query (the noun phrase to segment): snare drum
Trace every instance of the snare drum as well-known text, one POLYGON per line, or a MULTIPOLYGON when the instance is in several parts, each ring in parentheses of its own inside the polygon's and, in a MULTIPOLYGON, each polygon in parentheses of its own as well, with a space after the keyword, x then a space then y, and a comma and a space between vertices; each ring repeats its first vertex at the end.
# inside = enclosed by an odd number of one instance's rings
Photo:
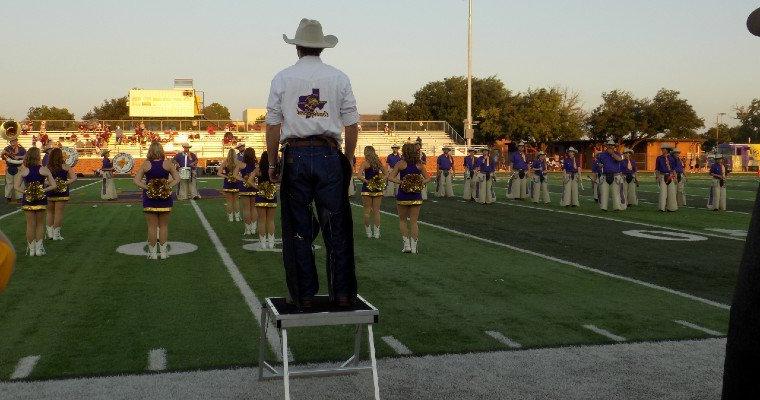
POLYGON ((189 167, 181 167, 179 171, 180 179, 183 180, 190 180, 192 175, 192 169, 189 167))

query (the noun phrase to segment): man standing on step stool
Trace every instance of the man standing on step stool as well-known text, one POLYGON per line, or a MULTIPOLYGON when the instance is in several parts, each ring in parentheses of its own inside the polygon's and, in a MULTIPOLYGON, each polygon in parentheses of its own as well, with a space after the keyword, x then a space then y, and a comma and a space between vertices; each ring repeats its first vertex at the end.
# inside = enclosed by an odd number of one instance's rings
POLYGON ((309 310, 319 289, 319 285, 312 245, 316 233, 312 223, 311 203, 314 202, 326 249, 327 269, 327 283, 330 300, 340 307, 350 307, 356 299, 357 291, 355 268, 352 215, 348 195, 348 188, 352 167, 349 161, 353 159, 358 136, 359 115, 349 79, 343 72, 322 62, 320 55, 325 48, 333 48, 339 40, 333 35, 323 35, 321 24, 315 20, 302 19, 293 39, 283 35, 285 42, 296 46, 298 61, 293 65, 279 72, 272 81, 267 107, 266 136, 270 178, 272 182, 281 182, 281 215, 283 258, 290 300, 304 310, 309 310), (345 154, 340 150, 341 130, 345 130, 345 154), (284 147, 283 160, 278 160, 278 148, 280 144, 284 147))

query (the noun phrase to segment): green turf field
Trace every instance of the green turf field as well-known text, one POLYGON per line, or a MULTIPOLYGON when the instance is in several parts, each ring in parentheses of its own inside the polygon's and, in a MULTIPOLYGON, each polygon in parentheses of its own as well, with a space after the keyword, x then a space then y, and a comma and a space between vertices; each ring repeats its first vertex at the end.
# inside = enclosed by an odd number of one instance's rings
MULTIPOLYGON (((668 340, 708 337, 704 332, 674 323, 675 319, 720 332, 726 332, 729 305, 744 241, 737 234, 747 230, 757 182, 753 177, 735 177, 729 184, 729 209, 741 212, 717 214, 698 207, 661 215, 651 203, 623 212, 602 212, 585 196, 579 208, 566 209, 558 205, 560 186, 552 185, 553 205, 542 205, 504 200, 505 177, 500 177, 497 204, 486 206, 430 196, 422 211, 420 255, 402 254, 394 201, 384 200, 383 237, 379 240, 364 238, 359 207, 354 213, 360 293, 382 311, 376 331, 377 350, 380 357, 398 356, 381 338, 391 335, 416 355, 508 349, 484 332, 496 331, 527 348, 605 343, 612 340, 583 327, 590 324, 632 341, 668 340), (672 230, 703 235, 707 240, 695 242, 661 241, 625 236, 623 230, 672 230)), ((244 250, 243 223, 228 223, 221 198, 197 200, 198 211, 188 202, 176 202, 170 227, 170 240, 191 243, 199 247, 195 252, 156 262, 114 252, 119 245, 144 241, 145 225, 138 201, 100 202, 98 181, 79 181, 63 225, 64 242, 46 242, 47 257, 20 256, 10 287, 0 298, 0 380, 8 380, 21 357, 41 356, 28 379, 146 372, 150 350, 166 349, 168 370, 203 369, 256 364, 258 341, 257 323, 218 252, 226 252, 258 299, 285 294, 280 253, 244 250), (224 248, 216 249, 200 219, 207 219, 224 248)), ((350 354, 352 330, 346 327, 291 331, 291 349, 296 362, 339 359, 350 354)), ((0 226, 19 248, 23 248, 24 218, 12 205, 0 205, 0 226)), ((708 182, 704 176, 690 179, 691 205, 701 207, 708 182)), ((136 190, 130 180, 122 179, 117 186, 123 194, 136 190)), ((641 191, 656 191, 651 178, 642 179, 641 191)), ((219 188, 219 179, 202 179, 201 187, 219 188)), ((641 193, 642 199, 654 201, 656 194, 641 193)), ((319 248, 316 260, 323 266, 324 252, 319 248)))

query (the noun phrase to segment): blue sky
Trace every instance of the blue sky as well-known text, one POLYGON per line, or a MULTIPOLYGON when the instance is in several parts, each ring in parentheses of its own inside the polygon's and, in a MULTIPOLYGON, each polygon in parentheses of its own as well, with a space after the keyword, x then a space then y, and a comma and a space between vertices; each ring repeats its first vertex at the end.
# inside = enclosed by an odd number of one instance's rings
MULTIPOLYGON (((133 87, 152 88, 170 87, 175 76, 195 78, 195 86, 206 93, 206 104, 217 100, 230 108, 233 118, 241 118, 244 107, 264 107, 272 75, 295 60, 295 50, 280 39, 283 32, 292 36, 301 17, 320 19, 326 32, 340 37, 337 48, 324 52, 323 60, 344 70, 351 78, 362 114, 379 113, 391 99, 411 100, 414 92, 426 82, 466 73, 466 0, 305 1, 143 1, 65 1, 3 0, 0 34, 3 59, 0 65, 0 115, 22 118, 30 106, 44 104, 68 107, 78 117, 107 98, 120 97, 133 87)), ((637 96, 652 97, 661 86, 681 91, 710 127, 719 111, 733 114, 732 108, 760 96, 760 39, 751 37, 745 27, 746 16, 760 5, 757 0, 556 0, 518 1, 474 0, 474 73, 478 76, 498 75, 515 92, 537 87, 560 86, 579 92, 587 110, 600 103, 600 93, 618 88, 632 91, 637 96)))

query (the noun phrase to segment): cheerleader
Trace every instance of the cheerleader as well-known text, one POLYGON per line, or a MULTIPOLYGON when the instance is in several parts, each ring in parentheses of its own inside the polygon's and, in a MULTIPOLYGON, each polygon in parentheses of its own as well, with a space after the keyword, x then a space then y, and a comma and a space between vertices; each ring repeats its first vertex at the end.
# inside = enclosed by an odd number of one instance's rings
POLYGON ((33 147, 26 152, 21 168, 14 181, 14 189, 19 193, 23 193, 22 202, 22 209, 25 213, 26 221, 26 237, 29 256, 42 256, 46 254, 43 244, 45 229, 45 212, 47 204, 46 192, 56 189, 56 184, 49 170, 41 165, 41 157, 39 148, 33 147))
POLYGON ((149 252, 148 258, 153 260, 158 259, 157 248, 161 259, 168 258, 167 242, 168 238, 168 224, 173 202, 172 195, 173 189, 180 181, 178 172, 172 160, 166 159, 161 143, 154 140, 149 147, 146 160, 137 171, 133 180, 136 185, 143 190, 143 209, 147 225, 148 246, 149 252))
POLYGON ((114 170, 112 160, 109 158, 110 150, 105 149, 101 151, 102 160, 102 164, 99 172, 102 177, 102 183, 101 198, 105 200, 115 200, 117 197, 115 186, 115 181, 113 176, 114 170))
POLYGON ((429 175, 425 168, 425 164, 421 161, 419 148, 416 144, 406 143, 402 149, 402 160, 398 162, 389 175, 389 180, 400 185, 397 195, 397 208, 400 221, 400 230, 403 240, 402 252, 417 254, 419 236, 418 219, 421 206, 423 202, 422 193, 424 187, 430 180, 429 175))
POLYGON ((242 183, 237 178, 239 171, 246 165, 238 159, 237 155, 234 149, 230 149, 226 158, 221 164, 218 170, 218 175, 224 178, 222 191, 225 197, 226 201, 225 207, 229 222, 237 221, 241 221, 240 213, 237 206, 238 194, 242 183))
POLYGON ((274 224, 277 201, 276 195, 277 187, 269 178, 269 164, 267 151, 264 151, 259 163, 249 178, 249 183, 257 189, 254 205, 258 214, 258 232, 261 249, 274 249, 275 222, 274 224))
POLYGON ((373 146, 366 146, 364 149, 364 159, 361 164, 359 169, 362 174, 357 174, 357 178, 363 182, 362 190, 363 220, 367 237, 378 239, 380 238, 380 208, 387 175, 388 175, 386 167, 382 164, 373 146))
POLYGON ((532 201, 537 204, 541 201, 546 204, 550 204, 550 199, 547 179, 545 175, 546 171, 546 161, 545 154, 542 150, 537 153, 537 159, 533 161, 531 167, 533 171, 532 186, 532 201))
POLYGON ((243 163, 245 166, 239 170, 237 177, 242 183, 240 188, 239 195, 240 209, 242 209, 245 228, 244 235, 252 235, 256 233, 258 216, 255 206, 255 198, 257 191, 254 184, 250 178, 258 163, 254 149, 249 147, 244 150, 243 155, 243 163))
POLYGON ((76 175, 73 171, 64 161, 62 152, 60 148, 54 148, 50 153, 49 162, 47 167, 51 174, 56 184, 56 189, 52 191, 48 194, 48 200, 46 217, 47 221, 46 225, 47 237, 55 241, 64 239, 61 235, 61 230, 64 208, 69 199, 69 186, 77 179, 76 175))

